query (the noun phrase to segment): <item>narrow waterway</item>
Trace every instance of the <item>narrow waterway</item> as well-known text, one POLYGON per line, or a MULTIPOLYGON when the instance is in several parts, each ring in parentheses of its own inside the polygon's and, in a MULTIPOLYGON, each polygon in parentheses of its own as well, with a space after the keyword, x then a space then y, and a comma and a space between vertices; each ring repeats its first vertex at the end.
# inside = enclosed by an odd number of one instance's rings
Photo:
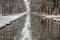
POLYGON ((31 35, 31 33, 29 29, 31 26, 31 21, 30 10, 30 6, 29 8, 30 4, 29 0, 24 0, 26 7, 27 11, 26 12, 27 14, 25 22, 24 27, 22 31, 22 36, 21 40, 32 40, 31 35))
POLYGON ((26 20, 24 26, 23 30, 22 31, 22 39, 20 40, 31 40, 31 33, 29 29, 31 27, 31 23, 29 22, 31 22, 30 17, 31 19, 30 14, 27 14, 26 20))
MULTIPOLYGON (((32 40, 31 35, 30 29, 31 25, 31 21, 30 10, 30 6, 29 8, 30 4, 29 0, 24 0, 26 8, 26 12, 25 13, 27 14, 26 17, 23 29, 21 29, 23 30, 18 33, 20 33, 22 37, 18 37, 18 40, 32 40)), ((16 36, 14 39, 16 40, 16 36)))

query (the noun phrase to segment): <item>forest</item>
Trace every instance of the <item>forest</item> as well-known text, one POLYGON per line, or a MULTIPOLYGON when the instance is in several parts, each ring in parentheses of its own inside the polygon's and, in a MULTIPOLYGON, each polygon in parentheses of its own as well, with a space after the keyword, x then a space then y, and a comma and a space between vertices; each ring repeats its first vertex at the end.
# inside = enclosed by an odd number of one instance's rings
POLYGON ((60 40, 60 0, 0 0, 0 40, 60 40))
MULTIPOLYGON (((60 0, 41 0, 35 1, 37 0, 33 1, 35 0, 29 0, 31 1, 30 8, 31 6, 31 11, 34 12, 41 12, 49 14, 53 14, 56 15, 60 13, 60 0)), ((0 14, 4 14, 2 15, 7 14, 16 13, 25 12, 26 10, 25 5, 23 0, 0 0, 0 14)))

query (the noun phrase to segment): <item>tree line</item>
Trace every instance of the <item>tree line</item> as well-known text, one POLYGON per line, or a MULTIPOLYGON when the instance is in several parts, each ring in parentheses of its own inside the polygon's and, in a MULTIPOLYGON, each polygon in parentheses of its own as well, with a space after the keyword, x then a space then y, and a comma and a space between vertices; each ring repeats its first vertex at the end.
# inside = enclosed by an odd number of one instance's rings
POLYGON ((22 12, 26 9, 23 8, 25 7, 24 2, 23 0, 0 0, 0 5, 1 3, 0 7, 2 10, 2 14, 5 15, 6 15, 14 13, 19 13, 21 10, 22 12), (24 9, 24 10, 23 11, 23 9, 24 9))

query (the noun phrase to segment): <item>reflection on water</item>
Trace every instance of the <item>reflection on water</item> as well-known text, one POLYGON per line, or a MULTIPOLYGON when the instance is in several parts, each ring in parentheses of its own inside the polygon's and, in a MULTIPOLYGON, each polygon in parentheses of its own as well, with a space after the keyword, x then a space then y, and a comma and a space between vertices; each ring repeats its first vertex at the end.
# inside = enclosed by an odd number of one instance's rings
POLYGON ((42 27, 42 40, 44 36, 46 38, 43 40, 48 40, 46 39, 51 40, 58 40, 60 35, 59 32, 60 28, 59 30, 60 26, 60 24, 56 23, 57 22, 53 20, 43 19, 45 20, 41 20, 41 24, 45 27, 42 27))
POLYGON ((31 22, 30 15, 31 14, 27 14, 27 19, 26 17, 25 25, 22 31, 22 39, 20 40, 31 40, 31 33, 29 29, 31 27, 30 22, 31 22))
POLYGON ((60 27, 60 24, 57 24, 56 21, 49 19, 43 19, 42 17, 40 18, 37 16, 33 14, 31 14, 31 23, 32 35, 32 40, 58 40, 60 35, 59 32, 60 28, 59 30, 60 27))

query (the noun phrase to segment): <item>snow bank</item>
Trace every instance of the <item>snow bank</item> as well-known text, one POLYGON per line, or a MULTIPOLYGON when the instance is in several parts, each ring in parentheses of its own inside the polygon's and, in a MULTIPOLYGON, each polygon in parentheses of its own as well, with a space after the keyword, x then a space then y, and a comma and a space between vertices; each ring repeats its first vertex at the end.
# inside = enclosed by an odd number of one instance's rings
POLYGON ((26 12, 24 13, 16 14, 5 16, 0 16, 0 28, 6 25, 7 24, 9 24, 13 21, 19 18, 20 17, 21 17, 26 14, 28 14, 26 12))
POLYGON ((52 19, 56 21, 60 21, 60 15, 45 15, 44 17, 48 19, 52 19))
POLYGON ((60 15, 55 16, 57 15, 45 15, 46 18, 59 18, 60 16, 60 15))

